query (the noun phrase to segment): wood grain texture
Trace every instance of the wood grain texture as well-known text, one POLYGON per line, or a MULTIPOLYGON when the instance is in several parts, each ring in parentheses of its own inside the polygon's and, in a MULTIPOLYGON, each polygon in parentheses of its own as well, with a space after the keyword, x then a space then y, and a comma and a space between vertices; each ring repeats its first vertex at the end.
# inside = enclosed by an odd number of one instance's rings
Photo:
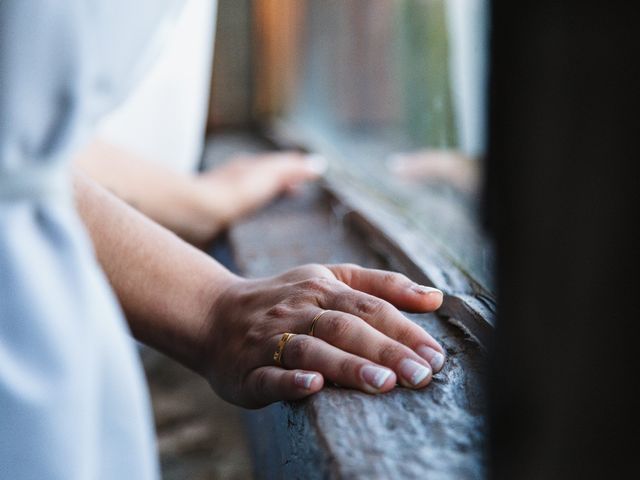
MULTIPOLYGON (((346 389, 330 386, 306 401, 291 403, 281 402, 257 411, 247 411, 245 417, 250 439, 256 477, 264 479, 450 479, 460 480, 485 478, 485 444, 484 351, 478 343, 449 321, 435 314, 407 315, 432 334, 446 349, 448 360, 444 368, 426 389, 415 391, 399 388, 385 395, 373 396, 346 389)), ((420 281, 419 270, 407 268, 410 263, 398 262, 375 243, 376 236, 368 234, 352 220, 352 210, 317 185, 304 189, 299 196, 282 198, 261 212, 234 226, 229 233, 236 267, 245 275, 255 277, 270 275, 303 263, 315 262, 326 263, 353 262, 370 267, 396 269, 420 281)), ((234 151, 258 152, 267 148, 266 144, 242 134, 214 136, 208 145, 204 168, 217 164, 234 151)), ((469 285, 452 271, 451 285, 469 285)))
MULTIPOLYGON (((374 396, 330 386, 307 401, 276 405, 248 414, 258 478, 422 478, 467 479, 484 478, 483 448, 485 435, 484 402, 482 392, 483 352, 457 328, 434 314, 409 316, 434 335, 446 347, 448 362, 429 387, 420 391, 398 388, 386 395, 374 396)), ((284 199, 233 229, 230 233, 236 260, 242 272, 250 276, 270 275, 295 265, 307 262, 354 262, 373 267, 386 266, 354 231, 350 231, 335 214, 330 201, 317 187, 294 199, 284 199)))

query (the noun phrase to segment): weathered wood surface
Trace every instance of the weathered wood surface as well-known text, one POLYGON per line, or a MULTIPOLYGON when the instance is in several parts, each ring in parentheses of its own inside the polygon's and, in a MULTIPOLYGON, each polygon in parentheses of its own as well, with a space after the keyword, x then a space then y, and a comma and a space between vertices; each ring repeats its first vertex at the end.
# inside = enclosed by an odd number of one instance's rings
MULTIPOLYGON (((308 400, 292 403, 278 403, 264 409, 246 413, 256 477, 266 479, 303 479, 326 478, 361 479, 479 479, 485 476, 484 448, 486 435, 483 388, 484 353, 478 345, 450 322, 433 314, 408 316, 435 336, 446 348, 448 360, 442 372, 436 374, 430 386, 420 391, 398 388, 385 395, 374 396, 335 387, 328 387, 308 400)), ((316 186, 306 189, 299 197, 282 199, 266 209, 232 228, 229 235, 237 268, 246 275, 255 277, 273 274, 302 263, 315 262, 325 263, 352 262, 376 268, 390 267, 376 252, 379 247, 374 238, 350 227, 347 210, 316 186)), ((265 147, 243 135, 215 137, 208 145, 207 166, 211 166, 235 151, 257 151, 265 147)), ((405 269, 400 261, 394 268, 405 269)))
POLYGON ((485 347, 489 345, 494 332, 496 306, 493 296, 477 283, 453 261, 440 250, 434 247, 421 235, 402 225, 401 221, 387 213, 380 211, 355 195, 348 195, 332 186, 326 186, 337 203, 341 204, 345 210, 344 221, 358 229, 360 235, 367 239, 369 247, 383 256, 389 266, 403 272, 422 284, 437 287, 445 293, 443 305, 439 310, 439 315, 446 317, 453 323, 462 328, 485 347))
MULTIPOLYGON (((483 355, 477 344, 465 337, 460 330, 433 314, 409 316, 440 340, 447 350, 448 362, 429 387, 420 391, 398 388, 386 395, 374 396, 331 386, 305 402, 275 405, 249 415, 258 477, 265 478, 387 478, 470 479, 483 478, 484 469, 483 448, 485 436, 483 398, 481 386, 483 355)), ((296 199, 285 199, 232 229, 231 240, 240 271, 251 276, 269 275, 304 262, 354 262, 373 267, 385 267, 366 245, 366 240, 351 233, 331 210, 331 204, 318 188, 312 188, 296 199)))

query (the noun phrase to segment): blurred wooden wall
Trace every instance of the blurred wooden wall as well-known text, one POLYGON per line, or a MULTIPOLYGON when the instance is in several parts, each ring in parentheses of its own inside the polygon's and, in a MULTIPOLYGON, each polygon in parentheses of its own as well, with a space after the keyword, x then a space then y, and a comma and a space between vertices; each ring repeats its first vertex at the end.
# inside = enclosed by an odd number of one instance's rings
POLYGON ((253 63, 255 84, 254 111, 256 117, 263 120, 285 112, 293 102, 310 105, 316 114, 326 114, 344 126, 374 124, 388 121, 396 117, 398 101, 393 85, 395 64, 393 58, 396 3, 385 0, 345 0, 329 2, 322 0, 254 0, 253 5, 254 38, 253 63))
POLYGON ((296 101, 315 115, 325 115, 334 122, 345 127, 397 124, 408 111, 410 118, 406 120, 423 136, 426 98, 415 98, 416 92, 428 91, 422 84, 429 84, 429 96, 440 105, 448 105, 448 96, 443 96, 438 89, 440 77, 446 69, 446 48, 434 48, 430 58, 415 45, 445 43, 444 34, 438 26, 443 22, 443 0, 404 3, 385 0, 343 0, 339 2, 320 0, 220 0, 209 121, 209 128, 245 128, 287 112, 289 106, 296 101), (403 28, 398 31, 398 21, 402 22, 403 28), (421 28, 426 23, 430 28, 421 28))
POLYGON ((297 0, 220 0, 212 81, 209 119, 208 124, 210 129, 251 127, 257 121, 282 112, 286 99, 291 98, 298 72, 300 53, 304 43, 303 29, 305 2, 297 0))
POLYGON ((255 84, 254 113, 258 119, 264 119, 282 113, 287 105, 287 101, 295 97, 295 90, 302 65, 300 63, 305 46, 305 37, 304 33, 306 2, 298 0, 257 0, 253 2, 254 42, 254 66, 255 84))
POLYGON ((246 128, 252 121, 252 110, 253 84, 251 58, 251 38, 252 24, 251 20, 252 0, 219 0, 216 38, 208 122, 209 130, 225 128, 246 128))

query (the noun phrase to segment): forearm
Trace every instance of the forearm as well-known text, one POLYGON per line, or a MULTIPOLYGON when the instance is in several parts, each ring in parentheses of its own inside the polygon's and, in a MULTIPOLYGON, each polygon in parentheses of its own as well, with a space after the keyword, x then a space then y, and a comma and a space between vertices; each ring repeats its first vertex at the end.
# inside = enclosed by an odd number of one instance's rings
POLYGON ((134 336, 141 341, 170 355, 190 367, 197 370, 200 357, 199 349, 205 321, 218 295, 238 278, 205 254, 189 245, 167 230, 142 215, 84 175, 79 173, 74 178, 75 193, 78 210, 92 238, 98 258, 123 307, 134 336))
POLYGON ((282 152, 259 156, 237 157, 217 169, 198 175, 182 174, 149 162, 132 153, 96 139, 75 158, 75 165, 94 180, 143 213, 196 246, 204 246, 232 222, 264 205, 279 194, 305 182, 316 179, 324 170, 326 163, 317 157, 304 157, 294 152, 282 152))
POLYGON ((442 292, 417 285, 400 274, 365 269, 351 265, 306 265, 267 279, 244 280, 230 273, 212 259, 133 209, 85 176, 79 174, 74 177, 78 209, 93 239, 97 255, 121 303, 136 338, 166 353, 204 376, 224 399, 244 406, 260 407, 277 400, 303 398, 321 389, 325 378, 334 383, 372 393, 389 392, 397 383, 410 388, 423 388, 444 364, 444 350, 431 336, 400 313, 392 304, 410 311, 432 311, 442 303, 442 292), (283 338, 291 340, 285 354, 283 338))
POLYGON ((194 175, 175 172, 152 163, 128 151, 101 140, 95 140, 75 158, 75 166, 101 185, 135 208, 188 241, 197 244, 201 243, 223 228, 229 215, 224 201, 216 201, 215 192, 210 192, 197 182, 194 175))

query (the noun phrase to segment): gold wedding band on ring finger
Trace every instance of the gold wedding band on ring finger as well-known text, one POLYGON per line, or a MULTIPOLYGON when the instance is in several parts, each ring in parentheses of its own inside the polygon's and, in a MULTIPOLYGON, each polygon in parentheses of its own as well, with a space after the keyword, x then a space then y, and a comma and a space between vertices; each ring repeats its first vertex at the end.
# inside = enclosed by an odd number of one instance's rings
POLYGON ((314 336, 315 328, 318 321, 322 316, 328 312, 330 311, 328 310, 322 310, 317 314, 316 314, 311 323, 308 333, 309 336, 314 336))
MULTIPOLYGON (((282 334, 272 358, 277 366, 283 366, 283 361, 284 350, 287 344, 292 338, 297 335, 294 333, 287 332, 282 334)), ((309 336, 314 336, 315 327, 318 321, 323 315, 330 310, 322 310, 316 314, 312 320, 308 333, 309 336)))
POLYGON ((287 332, 282 335, 278 343, 276 350, 273 355, 273 360, 277 366, 282 366, 282 362, 284 351, 286 345, 292 338, 296 336, 296 334, 287 332))

